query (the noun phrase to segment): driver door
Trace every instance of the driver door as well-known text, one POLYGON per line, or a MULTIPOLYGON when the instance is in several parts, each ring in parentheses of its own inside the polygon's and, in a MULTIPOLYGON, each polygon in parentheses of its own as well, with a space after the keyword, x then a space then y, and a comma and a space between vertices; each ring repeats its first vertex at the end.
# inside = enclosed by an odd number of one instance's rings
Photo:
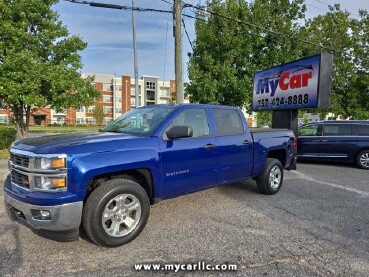
POLYGON ((163 193, 167 197, 199 190, 216 184, 217 176, 217 158, 215 150, 215 138, 210 133, 209 117, 208 112, 205 108, 189 108, 179 113, 169 126, 167 130, 171 127, 183 125, 192 127, 193 131, 193 137, 175 139, 171 140, 167 139, 164 132, 163 140, 160 141, 162 168, 162 175, 163 193))

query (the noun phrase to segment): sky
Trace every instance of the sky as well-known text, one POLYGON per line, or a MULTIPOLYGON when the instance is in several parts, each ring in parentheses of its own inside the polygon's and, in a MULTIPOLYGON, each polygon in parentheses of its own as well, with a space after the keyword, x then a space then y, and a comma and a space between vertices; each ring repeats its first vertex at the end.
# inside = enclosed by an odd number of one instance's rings
MULTIPOLYGON (((59 14, 61 20, 71 34, 80 36, 89 45, 81 53, 83 65, 82 73, 129 75, 134 77, 132 22, 132 11, 106 9, 93 7, 60 0, 60 2, 53 7, 59 14)), ((167 81, 174 78, 174 49, 173 26, 173 17, 171 13, 148 12, 136 12, 137 57, 139 77, 146 75, 159 77, 163 80, 167 81)), ((355 17, 360 9, 369 10, 369 0, 305 0, 307 7, 306 17, 310 18, 328 12, 328 4, 338 3, 355 17)), ((169 2, 173 3, 173 0, 136 0, 136 7, 143 8, 151 8, 163 10, 172 10, 173 6, 169 2)), ((183 62, 184 80, 188 81, 187 70, 188 57, 187 53, 192 51, 187 35, 183 31, 183 62)), ((195 39, 194 19, 184 17, 187 32, 191 41, 195 39)), ((93 2, 108 3, 126 6, 132 6, 132 0, 92 0, 93 2)), ((185 0, 184 2, 192 4, 204 4, 206 0, 185 0)), ((185 8, 182 12, 189 15, 194 15, 193 9, 185 8)))

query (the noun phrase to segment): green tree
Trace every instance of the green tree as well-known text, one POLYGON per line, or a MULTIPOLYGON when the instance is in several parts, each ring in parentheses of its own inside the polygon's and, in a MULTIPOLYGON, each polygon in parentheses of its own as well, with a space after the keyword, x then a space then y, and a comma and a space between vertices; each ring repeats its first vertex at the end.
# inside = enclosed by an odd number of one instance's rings
POLYGON ((96 123, 96 125, 101 126, 103 125, 103 122, 105 115, 103 108, 103 107, 100 103, 96 103, 92 113, 96 123))
POLYGON ((0 5, 0 98, 4 98, 13 113, 17 129, 17 138, 27 138, 31 112, 34 107, 42 107, 49 106, 58 110, 73 106, 88 105, 99 93, 91 86, 92 78, 82 79, 79 72, 82 66, 79 51, 85 49, 86 45, 79 37, 70 35, 67 29, 59 19, 57 13, 51 9, 52 5, 58 2, 57 0, 1 0, 0 5))
MULTIPOLYGON (((341 115, 344 117, 352 117, 356 119, 364 119, 369 117, 368 100, 369 83, 368 68, 369 63, 367 58, 362 59, 356 57, 368 57, 369 36, 365 31, 369 31, 369 22, 367 12, 363 11, 359 14, 362 16, 358 19, 351 18, 349 12, 341 10, 340 5, 330 6, 328 13, 316 17, 307 21, 306 26, 301 31, 301 37, 315 44, 324 46, 324 48, 315 47, 310 45, 305 45, 302 55, 310 55, 322 51, 332 53, 334 57, 334 65, 331 96, 331 106, 327 111, 332 112, 337 115, 341 115)), ((318 111, 312 110, 313 114, 318 111)))
POLYGON ((190 94, 192 102, 223 104, 250 108, 253 85, 253 75, 257 71, 301 57, 301 52, 298 40, 292 39, 297 37, 299 33, 299 26, 296 20, 304 18, 305 7, 302 0, 291 1, 287 0, 256 0, 250 3, 244 0, 228 0, 221 2, 213 0, 207 2, 207 9, 211 12, 206 20, 198 19, 195 26, 196 34, 193 53, 189 54, 190 58, 188 72, 191 81, 186 91, 190 94), (272 29, 277 32, 282 33, 290 39, 255 27, 259 26, 266 29, 272 29), (236 22, 218 15, 220 14, 240 21, 236 22))

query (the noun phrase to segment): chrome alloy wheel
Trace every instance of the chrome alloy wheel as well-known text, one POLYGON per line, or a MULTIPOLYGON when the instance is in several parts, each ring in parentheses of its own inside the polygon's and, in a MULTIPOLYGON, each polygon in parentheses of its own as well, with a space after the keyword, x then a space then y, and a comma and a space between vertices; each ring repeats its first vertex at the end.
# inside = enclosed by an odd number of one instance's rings
POLYGON ((369 152, 364 152, 366 153, 362 153, 364 154, 360 156, 360 162, 363 167, 369 167, 369 152))
POLYGON ((102 214, 102 224, 105 232, 111 236, 116 237, 122 237, 127 235, 135 229, 139 222, 141 217, 141 204, 138 198, 131 194, 120 194, 115 197, 108 202, 102 214))
POLYGON ((280 185, 282 176, 280 168, 276 165, 270 170, 269 179, 269 181, 271 188, 275 190, 276 188, 277 190, 280 185))

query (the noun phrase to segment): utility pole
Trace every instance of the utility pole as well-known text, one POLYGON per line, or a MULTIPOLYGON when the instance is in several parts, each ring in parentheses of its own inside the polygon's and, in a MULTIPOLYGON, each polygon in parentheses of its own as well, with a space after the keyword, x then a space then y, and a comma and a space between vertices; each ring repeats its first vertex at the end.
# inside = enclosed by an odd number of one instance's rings
MULTIPOLYGON (((140 106, 139 99, 139 95, 138 76, 138 72, 137 55, 137 51, 136 32, 136 27, 135 4, 135 0, 132 0, 132 20, 133 38, 134 58, 134 68, 135 88, 135 108, 137 108, 140 106)), ((129 90, 129 94, 130 96, 130 92, 129 90)))
POLYGON ((174 0, 174 26, 175 48, 175 69, 176 103, 181 105, 184 101, 183 82, 183 78, 182 55, 182 0, 174 0))

